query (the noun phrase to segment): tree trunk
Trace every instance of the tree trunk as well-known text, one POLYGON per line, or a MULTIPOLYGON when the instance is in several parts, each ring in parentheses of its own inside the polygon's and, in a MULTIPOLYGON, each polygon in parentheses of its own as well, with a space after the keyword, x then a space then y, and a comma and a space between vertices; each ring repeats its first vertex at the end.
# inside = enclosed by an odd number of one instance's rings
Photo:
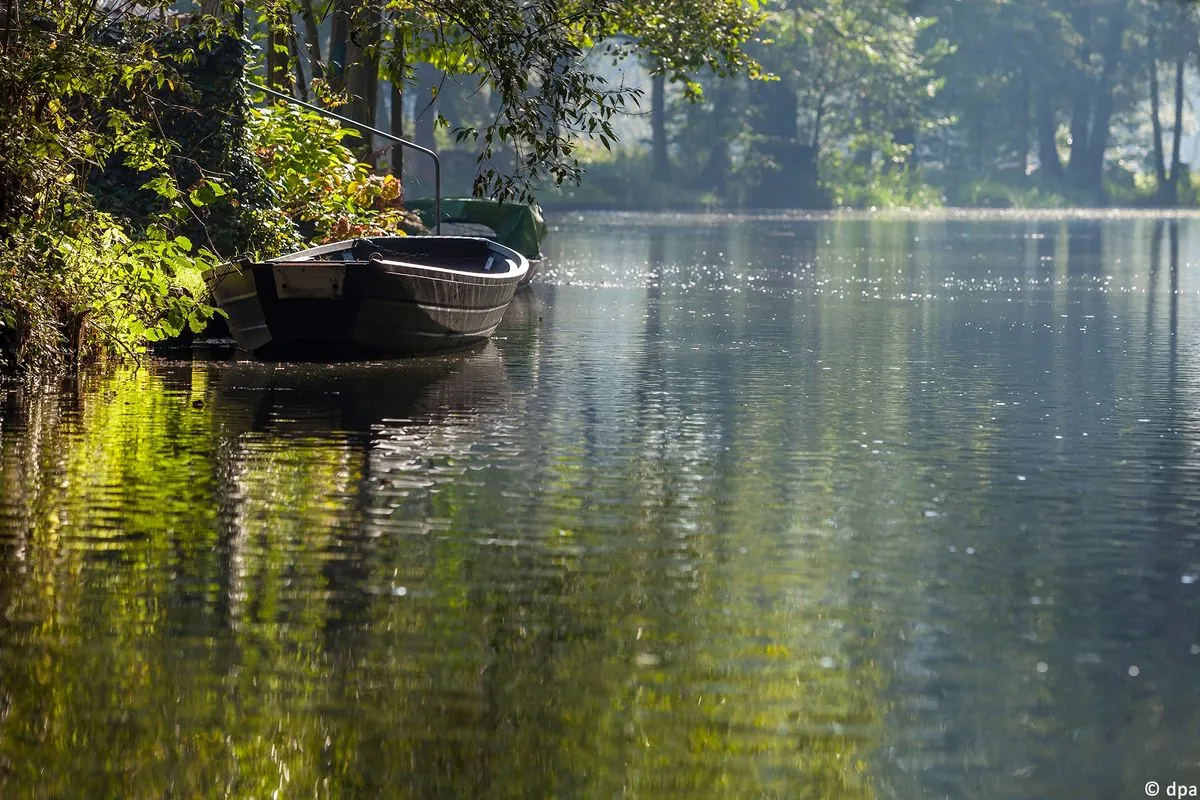
POLYGON ((1164 156, 1163 134, 1160 115, 1160 95, 1158 77, 1158 67, 1154 37, 1152 32, 1148 35, 1149 67, 1149 79, 1150 107, 1153 141, 1153 154, 1156 183, 1160 200, 1166 187, 1167 179, 1164 156))
POLYGON ((6 0, 3 30, 0 30, 0 50, 7 51, 14 41, 14 37, 17 32, 19 20, 19 10, 16 4, 16 0, 6 0))
MULTIPOLYGON (((1093 80, 1085 71, 1079 70, 1075 80, 1070 119, 1070 148, 1065 171, 1072 186, 1081 186, 1085 181, 1088 148, 1091 131, 1093 80)), ((1091 62, 1092 52, 1090 45, 1092 29, 1092 9, 1090 3, 1086 2, 1075 7, 1071 22, 1082 39, 1077 55, 1078 63, 1087 65, 1091 62)))
POLYGON ((268 29, 266 61, 267 85, 281 92, 290 93, 288 46, 288 32, 290 25, 286 10, 269 9, 267 19, 268 29))
POLYGON ((352 17, 346 60, 346 87, 351 96, 351 101, 348 107, 348 116, 369 125, 374 125, 378 95, 379 59, 379 44, 381 37, 381 7, 377 0, 361 0, 356 4, 352 17))
POLYGON ((1016 143, 1016 154, 1022 175, 1028 175, 1031 146, 1030 131, 1032 124, 1032 83, 1027 70, 1023 69, 1020 72, 1020 83, 1019 90, 1021 101, 1021 112, 1018 139, 1016 143))
POLYGON ((1082 187, 1097 192, 1097 199, 1103 200, 1103 167, 1109 141, 1111 120, 1114 106, 1114 88, 1116 73, 1121 60, 1123 39, 1128 22, 1128 0, 1118 0, 1110 17, 1108 37, 1103 55, 1104 60, 1097 93, 1098 97, 1095 114, 1090 127, 1090 133, 1085 153, 1084 172, 1080 175, 1082 187))
POLYGON ((1035 100, 1035 118, 1041 181, 1049 185, 1061 184, 1065 176, 1064 169, 1057 147, 1057 123, 1046 87, 1042 86, 1035 100))
POLYGON ((1181 172, 1181 141, 1183 125, 1184 101, 1185 97, 1184 86, 1187 52, 1181 48, 1177 56, 1176 64, 1174 108, 1175 115, 1172 148, 1171 171, 1168 180, 1169 200, 1172 206, 1178 204, 1179 200, 1178 186, 1181 172))
MULTIPOLYGON (((730 146, 730 137, 720 135, 710 138, 711 144, 705 164, 696 178, 694 185, 701 190, 712 190, 723 200, 727 200, 728 181, 732 168, 732 156, 730 146)), ((737 86, 731 78, 717 82, 710 94, 713 102, 713 114, 720 120, 728 119, 735 114, 734 99, 737 86)))
POLYGON ((447 128, 451 133, 462 126, 463 119, 461 103, 463 93, 461 84, 448 73, 441 85, 438 97, 438 112, 446 122, 447 128))
POLYGON ((652 76, 651 97, 652 160, 652 176, 655 180, 666 181, 670 179, 670 166, 666 127, 666 106, 665 91, 666 79, 664 74, 656 74, 652 76))
POLYGON ((288 39, 288 43, 291 62, 294 68, 295 73, 296 85, 301 100, 308 101, 309 97, 309 85, 304 73, 299 44, 293 23, 289 29, 288 39))
POLYGON ((347 42, 350 32, 350 17, 347 5, 351 0, 333 0, 333 17, 331 27, 329 49, 329 59, 326 73, 331 88, 335 91, 340 91, 345 88, 345 73, 347 50, 347 42))
POLYGON ((756 147, 764 164, 748 205, 761 208, 811 208, 828 206, 828 200, 819 184, 817 168, 817 146, 799 141, 797 91, 791 79, 785 75, 778 80, 754 86, 756 112, 750 120, 758 139, 756 147))
POLYGON ((917 164, 917 132, 910 124, 892 131, 892 140, 895 145, 909 148, 902 161, 898 162, 889 158, 882 165, 883 172, 890 173, 915 168, 917 164))
MULTIPOLYGON (((873 146, 859 146, 852 151, 852 160, 854 164, 870 174, 873 167, 875 151, 873 146)), ((864 127, 867 125, 866 120, 871 119, 872 103, 869 94, 861 94, 859 98, 858 113, 864 127)), ((868 138, 863 140, 870 141, 868 138)))
MULTIPOLYGON (((394 32, 393 54, 389 70, 391 89, 391 102, 390 131, 394 136, 403 138, 405 134, 404 115, 404 81, 406 66, 403 44, 404 38, 404 31, 401 25, 397 22, 394 32)), ((391 155, 391 174, 403 180, 404 151, 402 145, 393 144, 391 155)))
POLYGON ((1065 168, 1066 174, 1073 186, 1083 186, 1086 182, 1086 166, 1090 135, 1091 107, 1090 101, 1091 87, 1091 80, 1081 77, 1076 87, 1070 120, 1070 146, 1067 163, 1065 168))
MULTIPOLYGON (((415 143, 432 150, 436 150, 434 130, 438 109, 436 91, 441 72, 428 63, 420 63, 417 68, 417 87, 414 132, 415 143)), ((414 162, 412 173, 424 186, 426 193, 433 195, 433 161, 427 157, 419 157, 414 162)))
POLYGON ((324 74, 318 26, 311 0, 300 0, 300 11, 304 24, 306 47, 310 64, 310 74, 313 81, 322 78, 324 74))

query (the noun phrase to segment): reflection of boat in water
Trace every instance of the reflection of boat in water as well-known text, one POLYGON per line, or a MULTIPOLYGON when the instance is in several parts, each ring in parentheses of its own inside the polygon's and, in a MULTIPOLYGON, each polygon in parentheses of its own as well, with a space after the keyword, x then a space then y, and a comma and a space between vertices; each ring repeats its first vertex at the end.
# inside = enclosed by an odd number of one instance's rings
POLYGON ((491 341, 472 349, 439 356, 371 363, 277 365, 255 361, 213 362, 209 367, 205 405, 215 421, 220 513, 228 578, 226 606, 233 625, 251 611, 264 569, 285 559, 299 579, 313 580, 337 607, 338 625, 365 624, 369 595, 380 587, 369 542, 387 528, 425 533, 434 523, 429 522, 429 495, 459 484, 472 463, 487 463, 489 456, 474 452, 487 437, 488 426, 510 424, 505 408, 511 391, 500 350, 491 341))
POLYGON ((280 365, 250 361, 214 364, 211 403, 219 424, 234 432, 256 431, 280 434, 319 435, 334 433, 367 433, 389 419, 432 422, 454 415, 470 416, 474 412, 503 402, 510 391, 501 352, 491 341, 477 347, 445 354, 396 361, 280 365))
POLYGON ((547 295, 553 290, 553 286, 539 286, 515 295, 499 325, 496 334, 501 335, 507 331, 537 327, 541 323, 547 307, 547 295))
POLYGON ((363 531, 394 525, 413 525, 424 531, 426 508, 412 514, 395 512, 443 488, 461 483, 470 470, 498 462, 495 455, 476 452, 494 439, 488 432, 514 424, 507 414, 497 411, 511 400, 511 388, 500 350, 491 341, 474 349, 441 356, 377 363, 290 364, 285 367, 259 362, 229 362, 215 365, 209 386, 209 407, 219 425, 230 498, 242 498, 228 513, 236 528, 244 523, 247 505, 274 497, 270 485, 257 485, 269 474, 287 482, 288 467, 263 469, 263 463, 308 464, 309 478, 330 497, 335 517, 358 520, 353 524, 363 531))

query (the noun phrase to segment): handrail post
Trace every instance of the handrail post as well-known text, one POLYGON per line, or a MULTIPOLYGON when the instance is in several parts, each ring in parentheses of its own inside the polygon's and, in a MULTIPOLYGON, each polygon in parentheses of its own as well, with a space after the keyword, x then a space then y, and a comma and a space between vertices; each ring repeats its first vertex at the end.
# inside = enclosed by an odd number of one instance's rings
POLYGON ((440 159, 435 151, 354 120, 300 100, 288 95, 245 79, 245 83, 252 88, 303 107, 323 115, 392 141, 427 155, 433 159, 435 178, 435 230, 437 235, 441 234, 442 207, 440 159))

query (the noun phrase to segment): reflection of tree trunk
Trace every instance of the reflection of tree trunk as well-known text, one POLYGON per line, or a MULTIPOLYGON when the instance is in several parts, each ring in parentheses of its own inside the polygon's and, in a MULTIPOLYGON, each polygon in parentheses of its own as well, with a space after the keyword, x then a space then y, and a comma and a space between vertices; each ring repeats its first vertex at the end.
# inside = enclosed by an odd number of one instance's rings
POLYGON ((1162 250, 1161 241, 1165 223, 1162 219, 1155 219, 1153 226, 1153 230, 1150 240, 1150 246, 1148 263, 1146 328, 1147 336, 1153 337, 1156 319, 1156 310, 1159 294, 1158 290, 1159 276, 1161 272, 1162 250))
POLYGON ((1179 233, 1178 220, 1173 219, 1168 222, 1169 249, 1169 334, 1170 363, 1173 373, 1177 363, 1178 323, 1178 313, 1179 233))
POLYGON ((652 159, 652 177, 657 180, 667 181, 670 177, 670 167, 666 128, 665 74, 656 74, 652 78, 651 97, 652 159))
POLYGON ((1100 275, 1103 271, 1103 233, 1101 224, 1093 220, 1076 220, 1067 222, 1067 263, 1066 268, 1068 275, 1100 275))

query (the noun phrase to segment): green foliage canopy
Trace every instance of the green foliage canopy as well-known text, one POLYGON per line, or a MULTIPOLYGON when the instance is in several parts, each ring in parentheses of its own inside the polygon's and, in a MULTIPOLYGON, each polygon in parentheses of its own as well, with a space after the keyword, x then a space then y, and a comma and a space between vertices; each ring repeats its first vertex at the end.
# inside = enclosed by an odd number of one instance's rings
POLYGON ((743 47, 758 22, 758 0, 654 0, 645 3, 628 0, 455 0, 433 3, 422 0, 390 0, 381 10, 405 32, 400 42, 407 61, 421 61, 476 78, 476 90, 491 93, 495 116, 482 125, 466 125, 453 132, 458 142, 471 142, 477 149, 478 174, 473 189, 475 194, 531 201, 533 185, 539 181, 578 182, 582 172, 577 157, 577 137, 587 134, 609 148, 617 139, 613 120, 639 102, 640 89, 609 85, 589 68, 587 57, 599 50, 617 57, 635 51, 648 55, 657 70, 681 81, 701 69, 727 75, 758 70, 743 47))
POLYGON ((0 234, 0 368, 47 365, 63 358, 114 350, 130 352, 142 342, 177 334, 185 327, 200 328, 211 313, 184 288, 198 286, 198 272, 215 259, 209 251, 194 251, 192 241, 177 234, 186 208, 173 200, 183 193, 174 181, 171 142, 160 133, 164 106, 155 96, 180 84, 179 70, 196 52, 164 53, 158 49, 159 24, 152 18, 163 13, 165 4, 143 6, 137 11, 76 0, 9 0, 0 17, 0 103, 7 111, 0 119, 0 234), (135 231, 124 220, 98 209, 88 189, 89 177, 111 163, 137 174, 155 170, 168 178, 151 186, 164 202, 160 212, 135 231))

